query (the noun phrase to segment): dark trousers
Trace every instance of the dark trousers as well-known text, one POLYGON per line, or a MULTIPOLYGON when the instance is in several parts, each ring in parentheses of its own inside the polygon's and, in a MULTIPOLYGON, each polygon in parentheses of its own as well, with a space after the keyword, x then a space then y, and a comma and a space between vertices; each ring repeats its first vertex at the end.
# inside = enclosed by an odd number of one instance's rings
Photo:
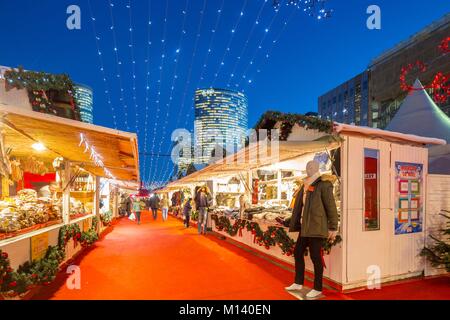
POLYGON ((152 213, 154 221, 155 220, 157 219, 157 208, 151 208, 152 213))
POLYGON ((313 263, 314 267, 314 289, 318 291, 322 291, 322 287, 323 271, 324 267, 322 261, 321 250, 323 242, 323 238, 298 237, 294 252, 295 262, 295 268, 296 272, 295 279, 295 283, 303 286, 304 282, 305 262, 304 257, 306 249, 309 248, 309 254, 313 263))
POLYGON ((190 215, 186 215, 185 218, 185 223, 186 227, 189 227, 190 217, 190 215))
POLYGON ((137 222, 140 223, 141 217, 141 212, 140 211, 136 211, 135 213, 137 222))

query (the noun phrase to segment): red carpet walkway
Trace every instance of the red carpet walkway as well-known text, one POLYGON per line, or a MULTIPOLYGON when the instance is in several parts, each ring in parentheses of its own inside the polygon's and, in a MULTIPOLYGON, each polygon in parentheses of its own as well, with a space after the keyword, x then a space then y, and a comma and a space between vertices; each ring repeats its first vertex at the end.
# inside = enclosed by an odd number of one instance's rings
MULTIPOLYGON (((194 228, 186 230, 180 221, 170 217, 168 221, 162 223, 160 214, 156 222, 151 219, 149 212, 144 212, 141 226, 127 219, 121 219, 111 232, 73 263, 81 267, 81 290, 69 290, 65 284, 66 276, 62 271, 54 283, 42 290, 34 299, 216 299, 296 299, 283 289, 293 281, 293 273, 237 247, 212 235, 199 236, 194 228)), ((336 292, 324 291, 328 299, 412 299, 445 297, 450 300, 450 288, 449 277, 429 280, 386 287, 381 290, 359 292, 343 295, 336 292), (439 294, 435 294, 438 285, 439 294)))
POLYGON ((168 221, 162 223, 160 213, 157 222, 152 220, 150 213, 144 212, 141 225, 123 218, 104 239, 97 242, 89 252, 74 262, 80 266, 81 274, 81 290, 69 290, 65 284, 65 274, 60 274, 56 282, 36 297, 38 299, 295 299, 282 288, 293 280, 292 273, 242 250, 213 236, 199 236, 194 228, 186 230, 180 221, 170 217, 168 221))

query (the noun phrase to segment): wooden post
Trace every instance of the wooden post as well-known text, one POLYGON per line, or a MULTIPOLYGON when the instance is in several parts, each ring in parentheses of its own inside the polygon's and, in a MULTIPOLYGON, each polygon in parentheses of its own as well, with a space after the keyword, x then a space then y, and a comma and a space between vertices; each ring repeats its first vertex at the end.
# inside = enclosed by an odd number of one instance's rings
POLYGON ((250 203, 252 202, 253 188, 253 184, 252 169, 248 170, 247 179, 248 177, 247 185, 249 189, 248 191, 247 189, 247 198, 250 203))
POLYGON ((283 171, 279 170, 277 172, 277 199, 279 204, 281 204, 281 197, 282 191, 281 193, 282 181, 282 172, 283 171))
POLYGON ((99 206, 101 194, 100 196, 100 178, 99 176, 95 176, 95 184, 94 203, 94 212, 98 219, 100 219, 100 210, 99 206))
POLYGON ((70 187, 69 183, 71 178, 70 161, 64 161, 63 183, 62 185, 65 190, 63 191, 62 198, 62 205, 63 223, 65 224, 69 224, 70 220, 70 187))
POLYGON ((117 217, 118 215, 118 188, 114 186, 113 189, 112 194, 113 192, 113 217, 117 217))

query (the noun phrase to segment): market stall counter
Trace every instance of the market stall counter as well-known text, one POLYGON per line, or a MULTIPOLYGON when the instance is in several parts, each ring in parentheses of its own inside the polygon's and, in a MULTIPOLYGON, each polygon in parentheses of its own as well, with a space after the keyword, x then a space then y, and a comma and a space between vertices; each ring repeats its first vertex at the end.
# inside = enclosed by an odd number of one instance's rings
MULTIPOLYGON (((139 169, 136 135, 37 112, 20 109, 12 106, 0 106, 0 153, 1 194, 0 205, 0 249, 4 256, 8 256, 8 262, 12 271, 27 263, 34 263, 48 257, 49 246, 57 246, 65 256, 60 262, 69 259, 87 245, 94 242, 99 232, 99 220, 106 211, 117 212, 117 202, 114 187, 104 192, 105 182, 119 180, 139 181, 139 169), (107 210, 101 210, 106 204, 107 210)), ((14 273, 14 277, 24 276, 14 273)))

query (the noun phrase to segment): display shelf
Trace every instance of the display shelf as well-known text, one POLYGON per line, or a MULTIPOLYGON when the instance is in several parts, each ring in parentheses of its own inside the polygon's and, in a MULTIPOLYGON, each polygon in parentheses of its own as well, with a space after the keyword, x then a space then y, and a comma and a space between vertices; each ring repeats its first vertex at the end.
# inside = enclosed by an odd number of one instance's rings
POLYGON ((59 228, 63 226, 63 223, 60 221, 55 221, 56 224, 51 224, 47 226, 30 232, 17 235, 13 237, 0 240, 0 247, 5 245, 14 243, 22 240, 27 239, 40 234, 59 228))
POLYGON ((95 215, 93 212, 92 214, 88 214, 74 218, 75 219, 71 219, 69 223, 71 224, 82 221, 86 219, 94 217, 95 215))

